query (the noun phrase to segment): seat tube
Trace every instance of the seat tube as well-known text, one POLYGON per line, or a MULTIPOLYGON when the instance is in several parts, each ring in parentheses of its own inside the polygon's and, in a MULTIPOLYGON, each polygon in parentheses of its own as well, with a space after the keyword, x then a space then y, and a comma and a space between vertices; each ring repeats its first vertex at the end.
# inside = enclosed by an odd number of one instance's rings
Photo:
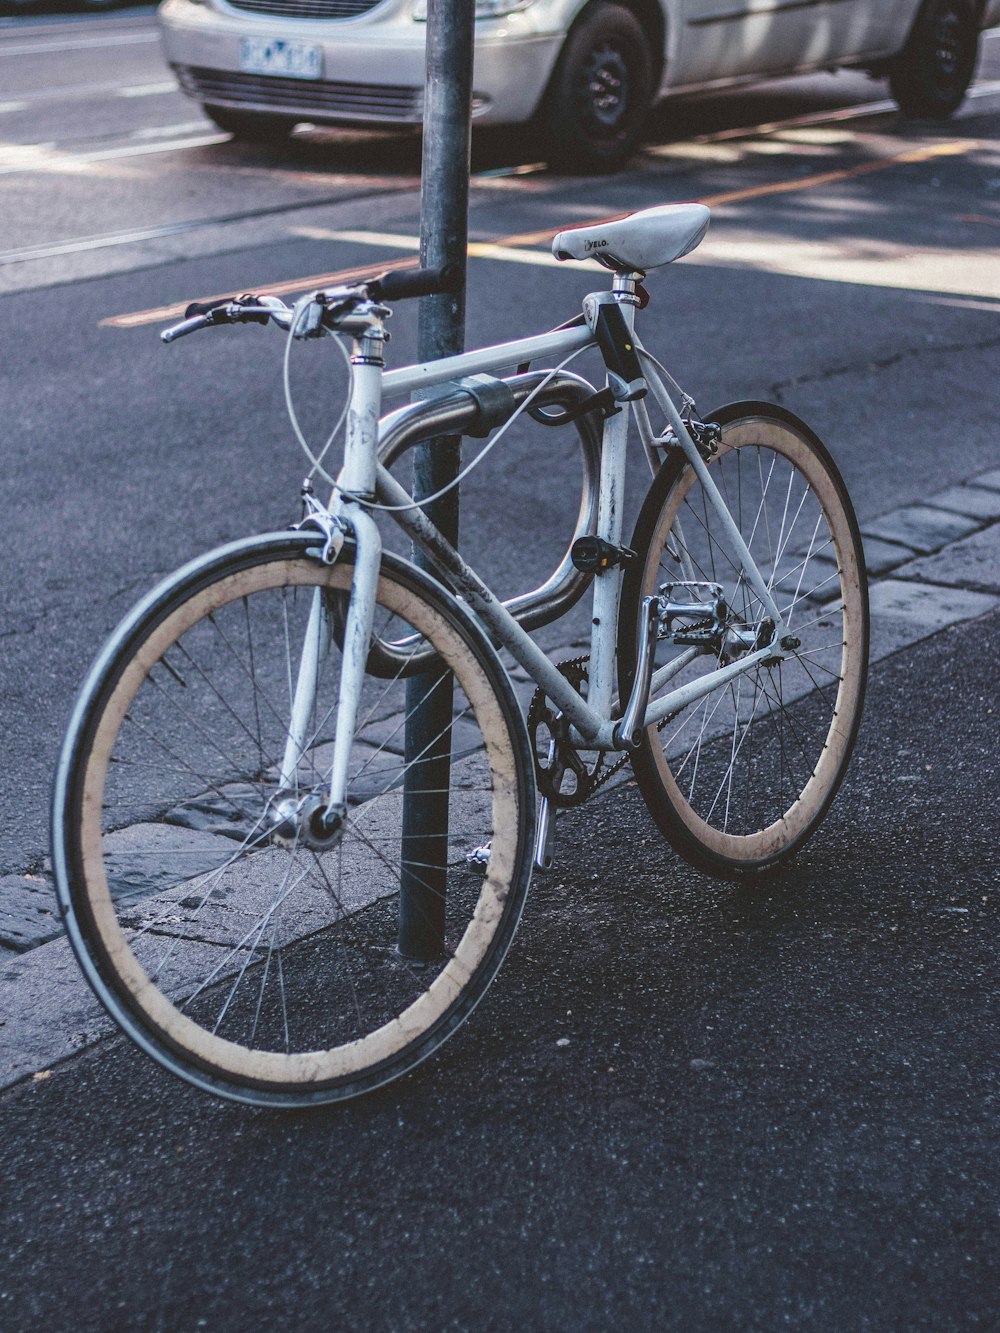
MULTIPOLYGON (((615 656, 622 573, 620 567, 611 567, 596 576, 594 582, 591 648, 588 688, 588 704, 604 719, 609 718, 615 686, 615 656)), ((605 419, 601 453, 597 535, 616 548, 621 547, 628 437, 630 414, 626 405, 622 404, 622 410, 605 419)), ((623 301, 621 308, 631 331, 634 321, 634 308, 623 301)))

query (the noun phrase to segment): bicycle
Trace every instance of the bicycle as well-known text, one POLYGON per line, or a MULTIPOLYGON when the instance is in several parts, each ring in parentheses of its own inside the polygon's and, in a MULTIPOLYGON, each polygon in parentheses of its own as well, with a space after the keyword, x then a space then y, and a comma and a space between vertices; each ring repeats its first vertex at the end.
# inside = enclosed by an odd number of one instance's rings
POLYGON ((86 678, 60 757, 53 797, 53 864, 69 937, 89 983, 118 1022, 149 1054, 194 1085, 249 1103, 295 1107, 356 1097, 410 1070, 434 1052, 474 1008, 498 970, 519 921, 533 866, 551 863, 555 809, 584 802, 628 759, 651 815, 680 855, 716 876, 749 879, 776 868, 813 834, 835 795, 851 755, 864 700, 868 639, 867 590, 859 529, 840 473, 816 435, 787 409, 757 402, 732 404, 705 419, 636 334, 646 275, 691 251, 706 234, 707 208, 673 204, 557 235, 557 258, 596 258, 612 275, 610 290, 587 294, 579 314, 558 330, 390 371, 382 360, 390 302, 450 289, 451 270, 401 269, 285 303, 253 295, 192 307, 165 340, 223 323, 275 323, 293 341, 330 335, 351 340, 343 464, 334 476, 313 453, 313 471, 334 481, 327 506, 305 484, 303 520, 288 531, 239 540, 187 565, 146 596, 113 634, 86 678), (389 470, 413 444, 451 433, 496 441, 525 412, 547 426, 576 429, 583 460, 584 488, 574 539, 557 571, 533 592, 501 603, 389 470), (528 633, 562 614, 590 588, 594 596, 590 658, 554 666, 528 633), (621 501, 629 436, 634 427, 654 474, 629 546, 623 545, 621 501), (382 548, 376 513, 395 521, 434 563, 434 577, 382 548), (497 649, 522 664, 538 686, 525 718, 497 649), (584 349, 597 348, 607 376, 599 389, 565 367, 584 349), (382 396, 437 391, 382 415, 382 396))

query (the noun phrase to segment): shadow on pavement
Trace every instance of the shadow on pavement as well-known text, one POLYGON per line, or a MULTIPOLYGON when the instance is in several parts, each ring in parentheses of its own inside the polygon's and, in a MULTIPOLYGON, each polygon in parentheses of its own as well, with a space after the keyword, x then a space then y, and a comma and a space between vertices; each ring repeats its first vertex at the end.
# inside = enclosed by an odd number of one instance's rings
POLYGON ((991 1327, 998 1263, 997 875, 996 818, 984 796, 995 787, 996 683, 982 668, 1000 653, 1000 615, 945 632, 876 666, 856 761, 823 829, 787 875, 752 892, 714 883, 685 868, 656 836, 633 787, 620 788, 562 821, 558 872, 536 884, 517 942, 489 997, 441 1056, 401 1083, 343 1109, 282 1117, 219 1103, 179 1086, 124 1042, 115 1042, 10 1093, 0 1158, 7 1224, 0 1306, 8 1327, 62 1327, 71 1304, 77 1329, 248 1328, 279 1315, 295 1327, 649 1329, 991 1327))

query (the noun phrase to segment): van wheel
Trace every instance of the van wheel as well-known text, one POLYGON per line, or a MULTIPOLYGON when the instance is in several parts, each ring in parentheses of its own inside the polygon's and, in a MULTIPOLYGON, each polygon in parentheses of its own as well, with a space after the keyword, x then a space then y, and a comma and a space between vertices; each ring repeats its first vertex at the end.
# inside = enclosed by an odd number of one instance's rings
POLYGON ((650 37, 630 10, 618 5, 597 0, 585 12, 566 40, 542 109, 542 127, 546 137, 549 162, 571 172, 612 170, 626 161, 636 147, 653 97, 654 79, 650 37))
POLYGON ((904 49, 889 65, 889 87, 894 98, 904 114, 920 117, 947 117, 961 105, 974 73, 978 55, 979 35, 976 7, 972 0, 924 0, 904 49))
POLYGON ((203 103, 203 111, 219 128, 241 139, 261 142, 281 140, 289 136, 296 123, 295 119, 260 112, 246 111, 203 103))

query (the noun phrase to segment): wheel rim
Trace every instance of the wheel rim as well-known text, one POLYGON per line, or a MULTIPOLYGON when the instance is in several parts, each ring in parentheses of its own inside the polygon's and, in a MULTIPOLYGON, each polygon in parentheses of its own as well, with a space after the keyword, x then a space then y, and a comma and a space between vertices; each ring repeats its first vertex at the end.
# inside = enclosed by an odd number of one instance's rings
POLYGON ((608 41, 591 50, 581 67, 577 82, 577 98, 580 111, 591 128, 603 137, 610 137, 619 132, 627 121, 631 105, 632 81, 628 61, 622 48, 608 41))
POLYGON ((934 79, 944 93, 950 97, 964 91, 975 50, 975 40, 969 41, 969 18, 952 4, 945 4, 935 14, 928 28, 927 49, 934 79))
MULTIPOLYGON (((866 627, 860 572, 834 484, 803 441, 772 423, 745 422, 729 430, 711 469, 783 613, 788 612, 788 629, 802 645, 778 665, 756 667, 648 733, 645 746, 672 807, 690 836, 714 855, 734 863, 767 862, 795 843, 816 821, 835 791, 854 735, 847 723, 855 717, 863 688, 866 627)), ((654 542, 664 547, 663 559, 646 573, 643 595, 682 572, 682 543, 698 578, 721 583, 729 609, 730 636, 721 654, 700 656, 662 688, 673 688, 745 653, 764 620, 764 608, 713 534, 703 490, 688 466, 670 492, 654 542)), ((656 658, 661 668, 677 650, 672 646, 656 658)))
POLYGON ((960 15, 955 10, 948 8, 938 15, 933 27, 932 35, 934 59, 941 76, 949 85, 961 77, 965 46, 963 39, 963 27, 960 15))
MULTIPOLYGON (((303 1102, 344 1083, 374 1087, 429 1053, 457 1023, 456 1006, 493 975, 520 908, 508 891, 519 860, 518 831, 524 820, 510 737, 495 691, 457 629, 395 582, 380 580, 381 629, 431 634, 457 677, 449 822, 445 953, 440 959, 413 967, 396 953, 402 757, 398 755, 400 682, 368 681, 353 766, 347 836, 324 848, 301 827, 282 842, 270 836, 267 820, 282 778, 281 742, 294 672, 294 644, 317 584, 338 592, 349 586, 350 567, 285 560, 218 580, 174 609, 144 636, 136 658, 112 684, 96 725, 77 810, 80 823, 72 906, 113 1006, 135 1036, 154 1032, 153 1053, 180 1072, 257 1089, 298 1088, 303 1102), (493 836, 480 869, 463 858, 493 836), (240 640, 241 620, 254 627, 240 640)), ((303 802, 323 786, 336 700, 321 694, 314 727, 294 769, 295 798, 303 802)), ((331 645, 321 684, 332 681, 339 655, 331 645)))

